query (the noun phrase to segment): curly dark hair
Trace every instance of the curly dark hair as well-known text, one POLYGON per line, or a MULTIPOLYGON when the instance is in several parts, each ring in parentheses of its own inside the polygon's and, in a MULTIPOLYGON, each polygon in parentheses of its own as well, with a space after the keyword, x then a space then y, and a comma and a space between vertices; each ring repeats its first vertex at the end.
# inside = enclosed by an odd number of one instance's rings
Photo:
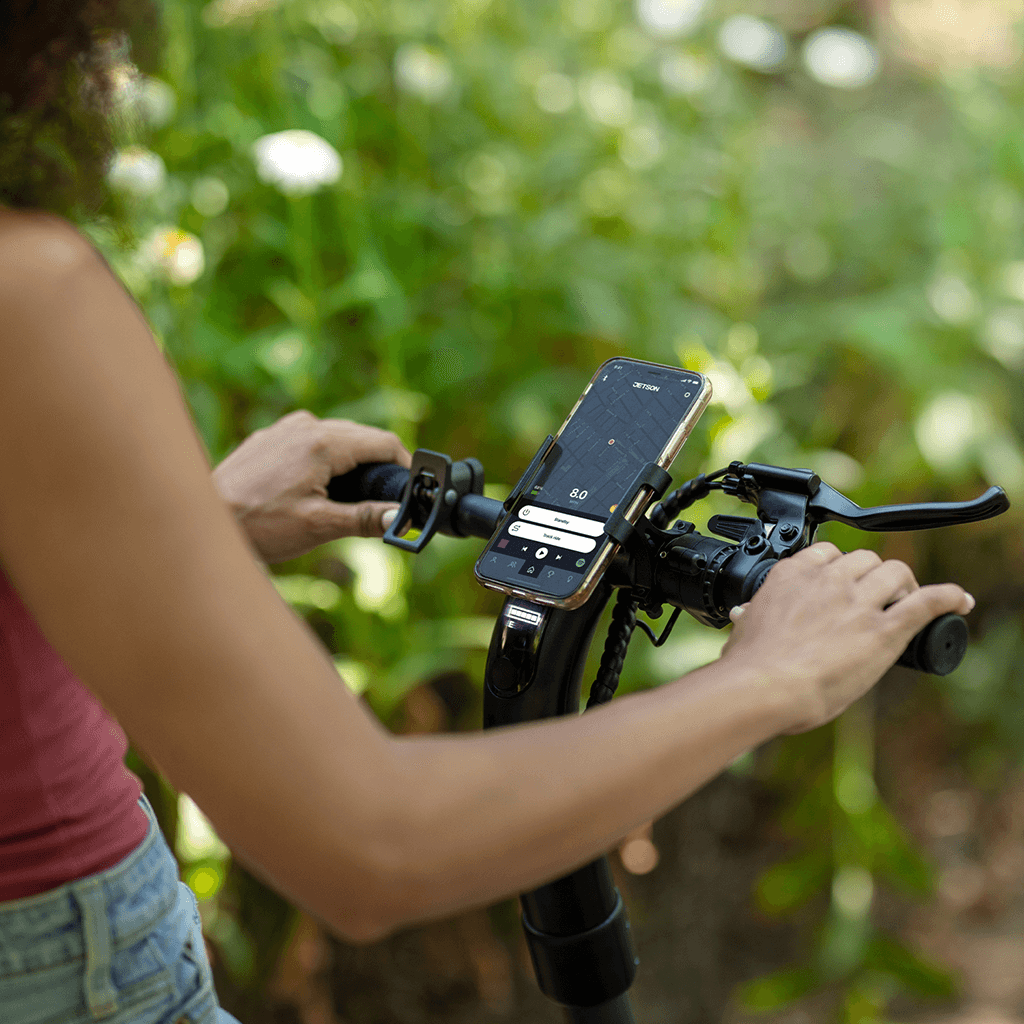
POLYGON ((156 0, 0 0, 0 203, 17 208, 43 209, 75 221, 109 215, 114 222, 123 224, 126 211, 107 187, 105 177, 110 158, 124 130, 116 115, 114 67, 127 60, 147 74, 156 69, 163 49, 162 24, 156 0))

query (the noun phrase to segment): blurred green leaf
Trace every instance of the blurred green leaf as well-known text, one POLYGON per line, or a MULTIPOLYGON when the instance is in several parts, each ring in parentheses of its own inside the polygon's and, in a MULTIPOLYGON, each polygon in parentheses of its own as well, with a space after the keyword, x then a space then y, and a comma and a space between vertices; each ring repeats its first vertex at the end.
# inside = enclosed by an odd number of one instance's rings
POLYGON ((799 999, 813 990, 819 982, 817 972, 809 966, 777 972, 757 979, 739 986, 737 994, 741 1005, 747 1010, 754 1012, 768 1012, 779 1009, 799 999))
POLYGON ((326 412, 325 416, 349 419, 366 424, 384 426, 396 419, 419 424, 429 415, 434 403, 427 394, 396 387, 382 386, 369 391, 354 401, 336 404, 326 412))
POLYGON ((756 896, 759 907, 768 914, 782 914, 802 905, 827 886, 831 877, 832 864, 829 852, 824 849, 812 849, 799 858, 772 866, 763 873, 757 883, 756 896))
POLYGON ((265 292, 285 315, 298 327, 303 328, 308 327, 313 321, 315 314, 313 303, 293 282, 285 278, 276 278, 266 283, 265 292))
POLYGON ((842 1024, 889 1024, 882 1013, 885 1001, 878 993, 866 990, 862 985, 855 984, 847 992, 843 1001, 842 1012, 842 1024))
POLYGON ((953 999, 957 994, 958 988, 954 974, 936 964, 929 963, 893 937, 878 933, 869 944, 864 962, 866 966, 893 976, 908 990, 923 997, 937 999, 953 999))
POLYGON ((927 897, 934 893, 934 878, 932 868, 915 847, 905 831, 889 809, 881 801, 876 801, 865 814, 852 817, 849 827, 863 845, 877 873, 900 890, 918 896, 927 897))

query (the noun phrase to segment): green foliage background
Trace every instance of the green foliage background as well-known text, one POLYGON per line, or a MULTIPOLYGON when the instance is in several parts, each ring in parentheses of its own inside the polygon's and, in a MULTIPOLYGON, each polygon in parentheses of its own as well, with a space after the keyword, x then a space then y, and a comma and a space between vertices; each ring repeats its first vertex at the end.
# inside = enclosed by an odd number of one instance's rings
MULTIPOLYGON (((846 25, 873 37, 877 27, 860 5, 792 0, 768 13, 788 31, 791 56, 771 74, 725 60, 715 39, 725 17, 754 8, 713 4, 691 33, 669 40, 644 32, 632 6, 600 0, 503 5, 485 0, 293 0, 287 3, 163 1, 169 37, 161 78, 174 91, 175 109, 138 136, 167 166, 161 190, 133 201, 137 239, 156 229, 181 229, 202 241, 206 269, 192 285, 175 285, 143 265, 136 245, 102 221, 84 225, 141 304, 176 370, 214 463, 251 431, 298 407, 395 429, 406 444, 482 459, 492 495, 502 496, 605 358, 622 353, 709 373, 717 395, 672 471, 677 483, 736 458, 812 468, 860 504, 971 498, 996 482, 1015 504, 1000 520, 901 540, 829 526, 818 537, 909 560, 923 583, 955 578, 979 598, 968 659, 949 678, 919 678, 962 746, 962 763, 976 785, 991 788, 1022 755, 1020 584, 1024 478, 1024 236, 1022 86, 1017 72, 921 72, 882 43, 882 74, 863 89, 835 90, 812 79, 798 58, 801 39, 820 25, 846 25), (312 195, 287 197, 258 178, 251 147, 261 136, 293 127, 316 132, 342 155, 341 179, 312 195), (412 54, 436 92, 403 90, 397 69, 412 54), (553 114, 537 100, 569 83, 569 107, 553 114)), ((932 871, 878 790, 898 791, 899 779, 875 781, 874 716, 866 700, 828 728, 783 741, 735 770, 761 772, 788 795, 781 826, 793 837, 794 858, 766 873, 755 896, 764 913, 794 913, 824 893, 809 923, 806 961, 737 993, 747 1007, 769 1010, 824 984, 835 987, 837 1020, 881 1021, 897 993, 949 995, 952 982, 880 929, 870 910, 873 886, 929 899, 932 871)), ((343 541, 275 570, 282 593, 303 612, 378 715, 397 729, 406 693, 440 673, 464 670, 478 685, 498 597, 475 586, 470 569, 481 545, 440 537, 416 559, 371 541, 343 541)), ((716 657, 724 637, 683 617, 668 645, 656 652, 638 638, 624 671, 622 691, 657 685, 716 657)), ((245 924, 214 916, 210 930, 237 977, 259 984, 245 924)), ((214 901, 223 865, 205 858, 196 891, 214 901)), ((714 512, 745 512, 718 494, 691 512, 700 529, 714 512)), ((454 727, 477 728, 479 703, 454 727)))

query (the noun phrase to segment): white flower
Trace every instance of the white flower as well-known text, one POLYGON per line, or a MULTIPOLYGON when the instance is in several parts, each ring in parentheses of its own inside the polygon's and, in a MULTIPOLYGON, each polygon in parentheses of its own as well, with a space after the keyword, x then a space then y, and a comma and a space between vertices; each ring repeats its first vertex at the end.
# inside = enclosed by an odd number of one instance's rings
POLYGON ((140 253, 140 261, 145 269, 158 272, 175 285, 189 285, 200 277, 205 267, 204 251, 201 241, 190 233, 177 228, 164 226, 154 230, 143 243, 140 253))
POLYGON ((705 7, 706 0, 637 0, 637 15, 642 25, 652 34, 664 37, 671 37, 684 34, 695 27, 705 7))
POLYGON ((173 88, 159 79, 143 75, 132 61, 120 61, 112 67, 109 76, 112 85, 114 105, 121 112, 140 116, 152 126, 158 128, 163 127, 173 118, 176 108, 176 98, 173 88))
POLYGON ((864 86, 878 75, 880 64, 878 51, 870 41, 855 31, 840 27, 828 27, 813 32, 803 46, 803 61, 810 75, 823 84, 837 88, 852 89, 864 86))
POLYGON ((734 61, 761 72, 775 71, 785 60, 788 48, 785 36, 776 28, 763 20, 749 15, 737 15, 730 18, 721 26, 718 36, 718 43, 724 55, 734 61))
POLYGON ((107 172, 107 180, 112 188, 131 193, 138 196, 150 196, 160 191, 166 181, 166 170, 162 158, 157 154, 142 147, 134 146, 117 151, 107 172))
POLYGON ((341 156, 327 141, 314 133, 301 129, 291 129, 261 137, 252 146, 257 165, 257 173, 261 180, 276 187, 286 195, 301 195, 313 193, 323 186, 337 181, 341 174, 343 165, 341 156))
POLYGON ((435 102, 447 94, 453 83, 453 74, 449 63, 445 57, 436 51, 418 44, 408 43, 397 49, 394 60, 396 83, 401 89, 419 96, 427 102, 435 102))

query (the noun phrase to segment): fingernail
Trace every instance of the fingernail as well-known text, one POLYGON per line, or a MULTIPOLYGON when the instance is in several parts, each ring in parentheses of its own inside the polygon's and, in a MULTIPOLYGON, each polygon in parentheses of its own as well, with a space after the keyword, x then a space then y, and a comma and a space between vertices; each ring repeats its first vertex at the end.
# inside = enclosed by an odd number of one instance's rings
POLYGON ((381 520, 382 526, 385 530, 388 529, 396 517, 398 512, 397 508, 385 511, 382 515, 381 520))
POLYGON ((969 600, 971 609, 973 609, 976 605, 976 601, 974 597, 969 593, 965 592, 966 596, 969 600))

